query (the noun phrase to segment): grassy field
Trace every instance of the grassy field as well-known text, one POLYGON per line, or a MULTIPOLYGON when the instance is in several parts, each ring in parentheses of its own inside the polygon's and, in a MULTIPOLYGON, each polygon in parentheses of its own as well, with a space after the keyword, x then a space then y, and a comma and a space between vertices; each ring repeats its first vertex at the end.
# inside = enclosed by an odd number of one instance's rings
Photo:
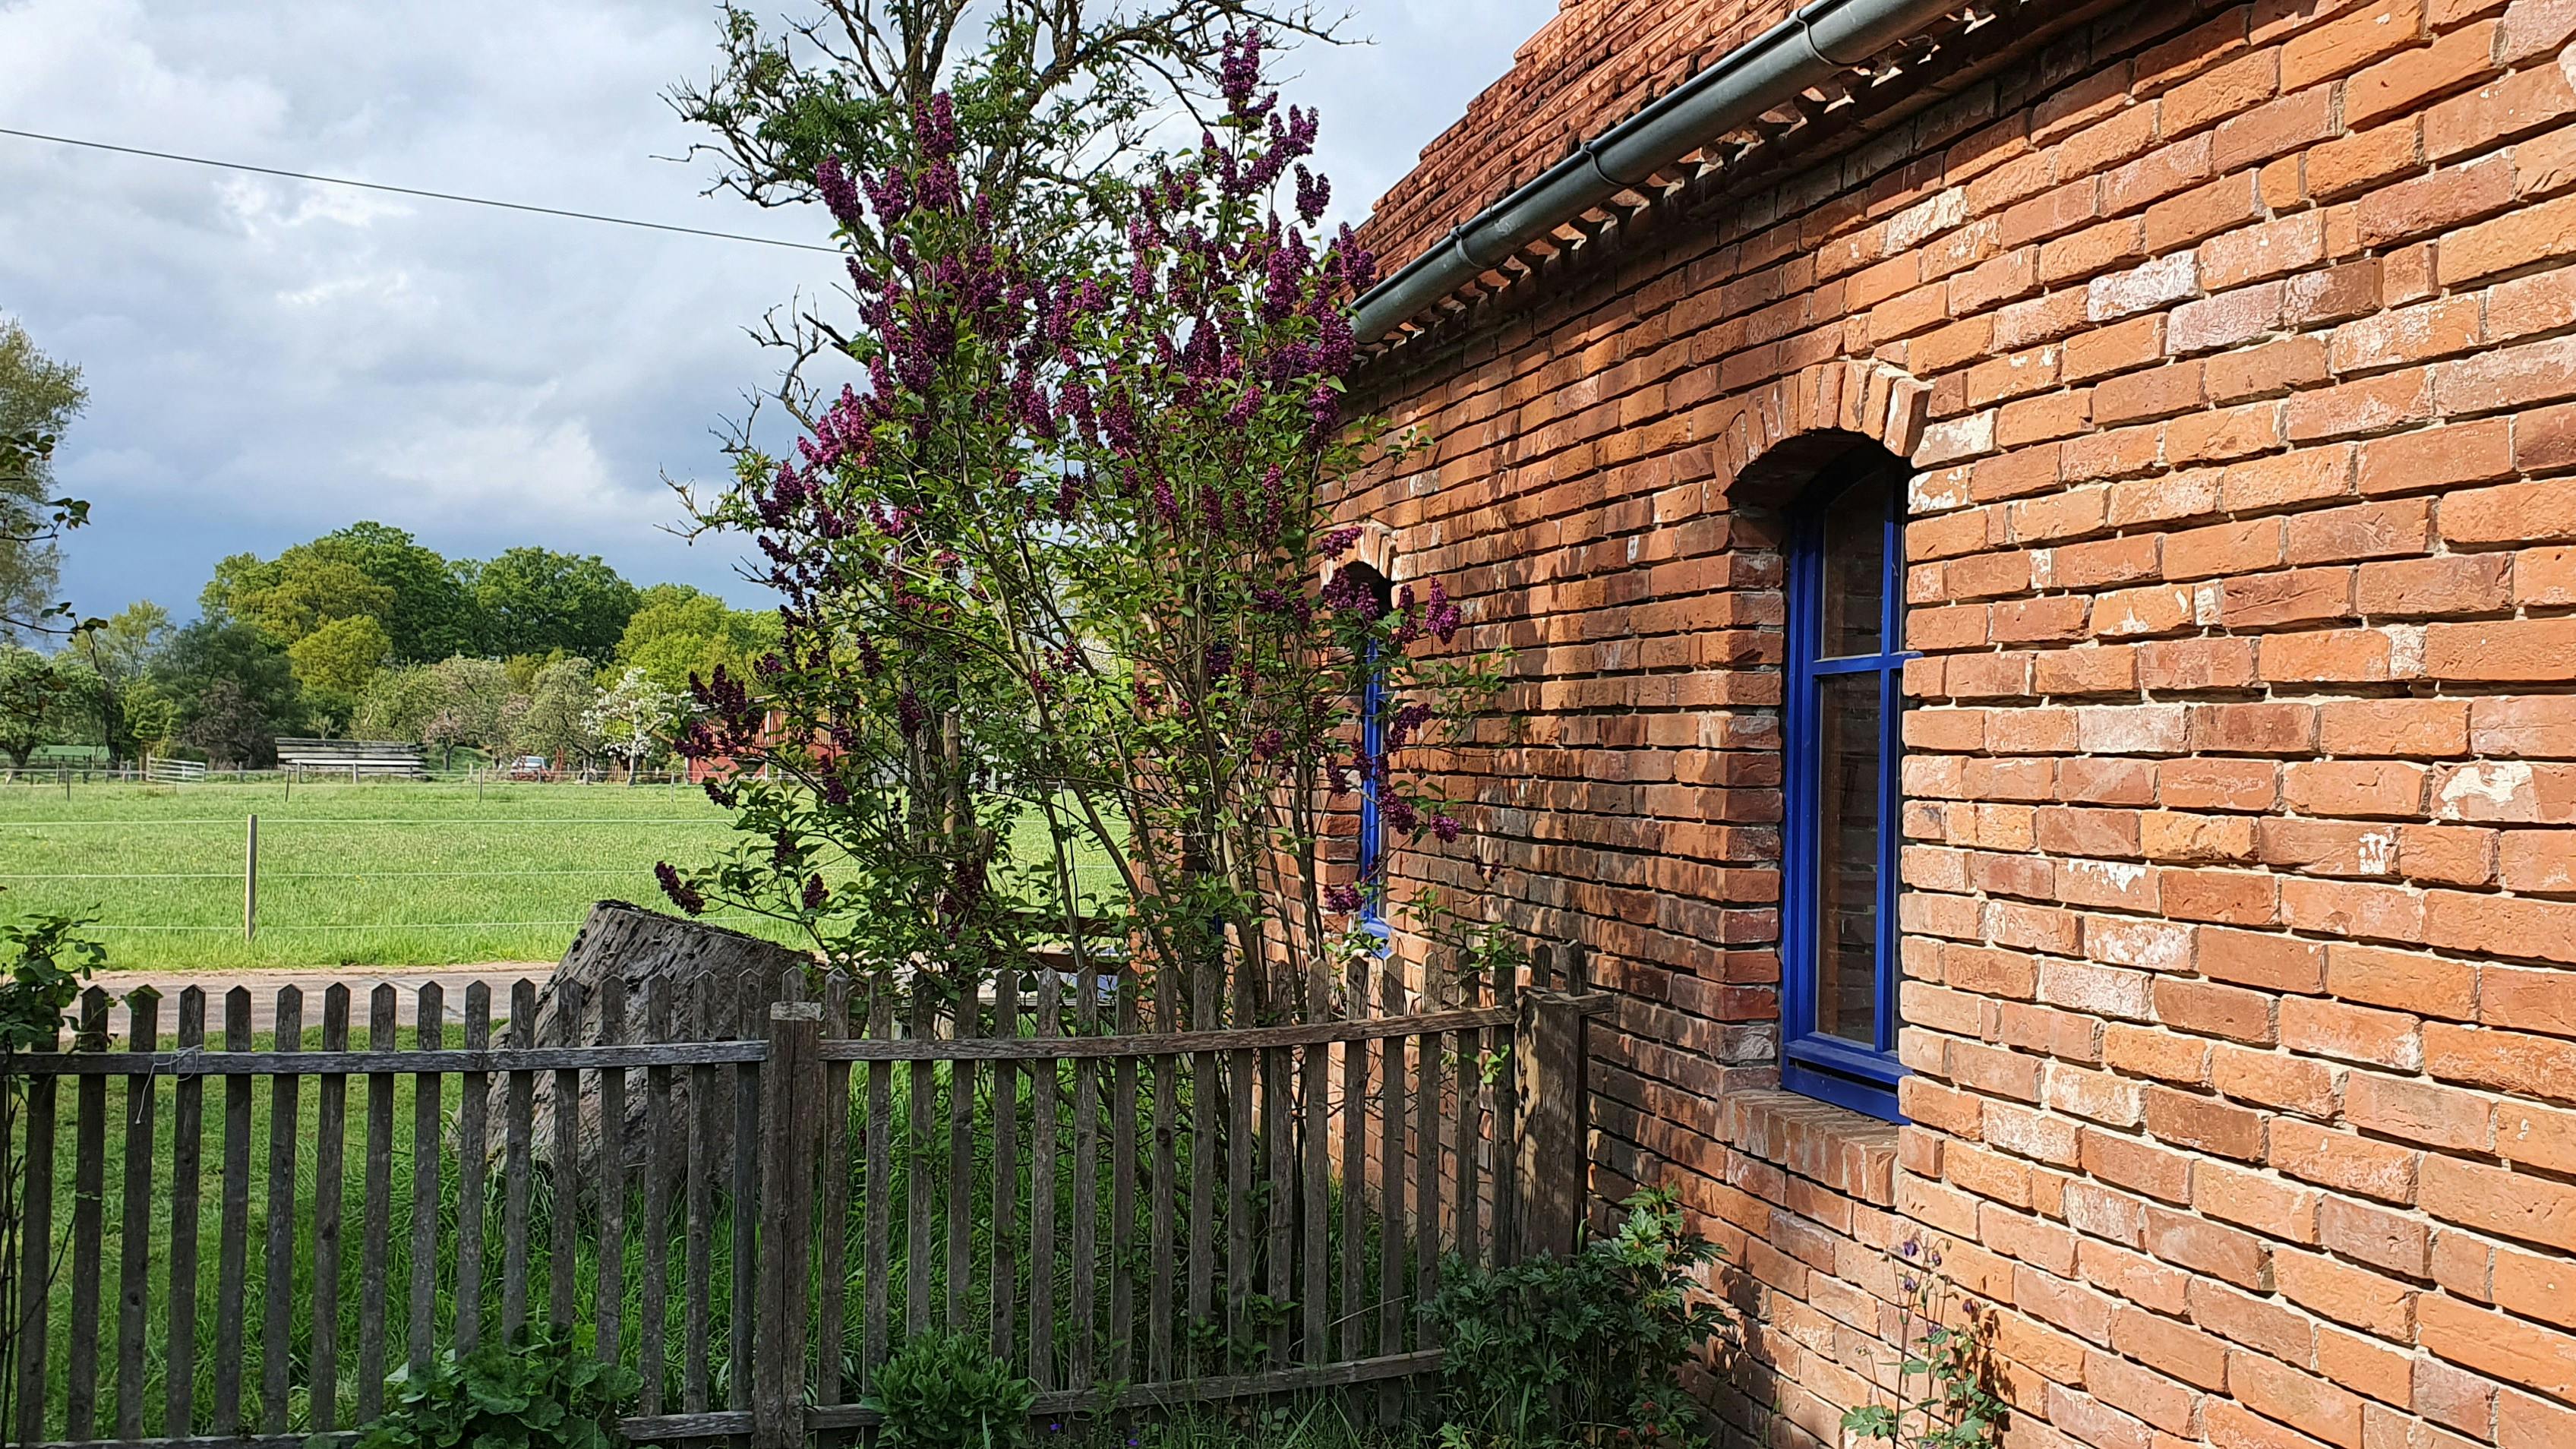
MULTIPOLYGON (((708 860, 731 840, 730 818, 694 789, 659 786, 383 782, 295 785, 273 780, 179 786, 15 784, 0 789, 0 909, 93 915, 113 968, 182 971, 333 965, 425 966, 557 959, 592 901, 608 897, 660 904, 652 866, 661 859, 684 865, 708 860), (246 820, 260 820, 258 932, 252 941, 242 936, 246 820)), ((714 918, 739 928, 780 935, 770 922, 718 914, 714 918)))

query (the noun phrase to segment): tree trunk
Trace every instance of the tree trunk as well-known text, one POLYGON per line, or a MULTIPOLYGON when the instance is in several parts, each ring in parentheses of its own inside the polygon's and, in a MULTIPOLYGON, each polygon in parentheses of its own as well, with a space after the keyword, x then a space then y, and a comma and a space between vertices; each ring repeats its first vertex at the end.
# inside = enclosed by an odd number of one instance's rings
MULTIPOLYGON (((769 1004, 786 998, 786 983, 815 969, 803 952, 727 929, 614 901, 599 901, 539 995, 533 1039, 538 1046, 563 1043, 561 1012, 567 986, 577 984, 582 1002, 573 1039, 584 1046, 601 1041, 600 988, 611 976, 623 981, 626 998, 624 1042, 651 1041, 648 1012, 654 982, 666 983, 671 1002, 671 1040, 735 1040, 761 1037, 769 1004)), ((616 1125, 614 1139, 630 1183, 640 1181, 652 1162, 647 1121, 648 1074, 637 1068, 626 1079, 624 1123, 616 1125)), ((594 1181, 604 1136, 599 1099, 599 1073, 583 1073, 576 1138, 582 1178, 594 1181)), ((731 1162, 734 1070, 722 1067, 714 1075, 718 1104, 707 1146, 710 1161, 731 1162)), ((540 1162, 554 1156, 554 1075, 537 1073, 531 1153, 540 1162)), ((673 1161, 685 1164, 692 1113, 689 1068, 671 1069, 672 1119, 678 1148, 673 1161)), ((489 1086, 485 1154, 498 1153, 505 1143, 507 1076, 495 1076, 489 1086)))

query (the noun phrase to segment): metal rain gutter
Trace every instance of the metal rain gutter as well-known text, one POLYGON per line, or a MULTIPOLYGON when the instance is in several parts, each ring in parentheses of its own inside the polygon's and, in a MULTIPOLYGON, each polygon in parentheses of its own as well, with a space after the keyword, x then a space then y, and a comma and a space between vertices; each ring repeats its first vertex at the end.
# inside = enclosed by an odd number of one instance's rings
POLYGON ((1354 327, 1360 344, 1375 342, 1531 243, 1625 190, 1633 189, 1718 134, 1734 129, 1961 8, 1961 0, 1813 0, 1779 24, 1726 55, 1456 228, 1451 234, 1372 288, 1355 304, 1354 327))

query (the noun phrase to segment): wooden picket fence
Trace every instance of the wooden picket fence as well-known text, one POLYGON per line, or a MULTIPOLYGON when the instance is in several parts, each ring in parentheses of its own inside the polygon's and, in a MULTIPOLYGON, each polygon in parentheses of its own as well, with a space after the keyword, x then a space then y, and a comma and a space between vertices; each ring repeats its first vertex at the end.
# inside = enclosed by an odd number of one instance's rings
POLYGON ((16 1443, 118 1449, 183 1442, 279 1449, 349 1432, 381 1412, 387 1371, 542 1321, 639 1370, 644 1387, 623 1432, 636 1443, 735 1437, 761 1449, 865 1434, 871 1374, 903 1338, 935 1327, 975 1334, 1037 1383, 1041 1414, 1372 1384, 1383 1403, 1439 1360, 1437 1335, 1422 1312, 1446 1260, 1481 1262, 1570 1241, 1583 1205, 1583 1021, 1607 1001, 1582 992, 1577 958, 1555 984, 1543 951, 1534 982, 1406 981, 1377 962, 1278 1011, 1243 982, 1203 984, 1192 1002, 1111 976, 1013 972, 965 1003, 838 979, 780 990, 727 982, 630 1001, 614 980, 588 1003, 561 982, 546 1009, 521 981, 500 1024, 488 988, 469 988, 455 1045, 440 986, 372 991, 327 990, 311 1045, 300 992, 280 990, 271 1040, 255 1039, 248 991, 229 992, 210 1041, 204 992, 182 992, 171 1042, 151 992, 134 993, 125 1042, 111 1041, 108 993, 86 993, 72 1050, 21 1056, 26 1217, 17 1288, 24 1308, 11 1422, 16 1443))

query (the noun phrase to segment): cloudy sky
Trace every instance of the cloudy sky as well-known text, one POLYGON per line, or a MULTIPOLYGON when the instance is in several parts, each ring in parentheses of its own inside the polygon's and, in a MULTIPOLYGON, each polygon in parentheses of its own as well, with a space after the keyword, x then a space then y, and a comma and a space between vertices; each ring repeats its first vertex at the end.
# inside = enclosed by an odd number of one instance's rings
MULTIPOLYGON (((683 543, 662 477, 709 477, 722 468, 713 429, 774 366, 742 331, 766 307, 838 274, 830 256, 500 212, 0 138, 0 312, 18 317, 47 354, 82 365, 93 403, 66 439, 59 472, 97 519, 69 547, 65 592, 92 614, 145 596, 187 613, 217 557, 246 549, 265 553, 363 517, 398 525, 452 556, 484 556, 520 542, 601 554, 635 580, 682 579, 754 603, 759 591, 735 578, 736 546, 683 543)), ((699 196, 710 168, 671 161, 695 138, 659 98, 674 80, 703 77, 714 60, 713 6, 699 0, 0 0, 0 127, 771 237, 825 240, 820 215, 699 196)), ((1556 7, 1555 0, 1357 0, 1353 32, 1374 44, 1299 52, 1289 96, 1324 108, 1323 163, 1354 220, 1556 7)))

